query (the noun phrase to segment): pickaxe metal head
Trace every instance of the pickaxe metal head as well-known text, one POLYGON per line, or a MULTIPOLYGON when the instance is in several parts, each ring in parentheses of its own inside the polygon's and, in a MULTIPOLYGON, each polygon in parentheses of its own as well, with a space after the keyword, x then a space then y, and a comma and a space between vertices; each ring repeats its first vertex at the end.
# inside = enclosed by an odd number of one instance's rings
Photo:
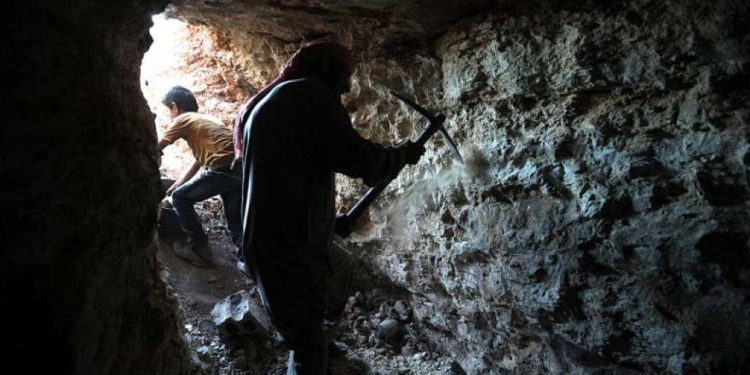
POLYGON ((443 136, 446 141, 451 148, 454 158, 462 164, 463 160, 459 151, 455 143, 444 128, 443 124, 445 117, 441 114, 435 115, 413 101, 400 94, 393 91, 389 92, 421 114, 429 120, 430 125, 423 135, 420 139, 424 138, 425 142, 435 131, 439 131, 443 136))

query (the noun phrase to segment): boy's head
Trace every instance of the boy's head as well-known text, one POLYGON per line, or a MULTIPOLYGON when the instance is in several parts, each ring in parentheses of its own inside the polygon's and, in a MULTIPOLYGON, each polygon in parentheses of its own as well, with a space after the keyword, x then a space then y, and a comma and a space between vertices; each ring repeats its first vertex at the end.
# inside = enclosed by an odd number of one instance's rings
POLYGON ((191 91, 181 86, 173 86, 167 93, 162 100, 162 103, 170 109, 170 117, 173 118, 185 112, 195 112, 199 109, 195 97, 191 91))

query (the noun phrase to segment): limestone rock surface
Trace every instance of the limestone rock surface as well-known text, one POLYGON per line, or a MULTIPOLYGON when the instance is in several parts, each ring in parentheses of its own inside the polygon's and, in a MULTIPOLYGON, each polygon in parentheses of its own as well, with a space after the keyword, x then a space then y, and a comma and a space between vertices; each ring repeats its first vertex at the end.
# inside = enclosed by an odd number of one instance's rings
POLYGON ((241 336, 253 336, 259 338, 266 338, 272 329, 269 318, 265 310, 261 305, 256 290, 251 292, 243 290, 230 295, 224 299, 215 304, 211 312, 211 317, 214 323, 218 328, 221 335, 227 338, 241 336))
MULTIPOLYGON (((741 0, 529 1, 290 1, 177 0, 166 14, 209 28, 225 53, 215 64, 233 69, 230 85, 252 91, 268 83, 302 41, 330 34, 350 47, 361 64, 344 101, 360 134, 377 142, 393 144, 421 133, 423 119, 387 94, 394 89, 447 116, 446 126, 460 147, 467 164, 456 164, 439 138, 429 143, 421 164, 406 169, 373 207, 347 245, 370 269, 404 288, 410 333, 430 340, 430 351, 453 359, 443 362, 458 374, 706 374, 747 373, 750 354, 750 177, 749 4, 741 0)), ((3 295, 22 306, 9 321, 34 321, 9 327, 10 358, 33 345, 52 356, 62 373, 138 373, 195 374, 178 329, 179 318, 155 257, 154 231, 159 197, 156 130, 138 86, 139 60, 150 44, 148 17, 168 6, 164 1, 62 2, 31 1, 9 7, 2 34, 9 36, 6 105, 0 175, 9 176, 2 192, 6 239, 0 264, 3 295)), ((364 189, 360 182, 339 176, 339 207, 344 210, 364 189)))
MULTIPOLYGON (((473 374, 530 373, 719 373, 736 370, 750 351, 748 289, 750 278, 748 207, 748 62, 747 5, 740 1, 634 1, 604 3, 567 1, 496 4, 492 11, 460 17, 461 22, 447 22, 438 40, 421 31, 413 38, 387 39, 408 21, 374 29, 366 17, 352 22, 332 11, 339 3, 313 4, 275 15, 291 28, 261 22, 248 15, 226 15, 257 4, 251 3, 197 13, 195 2, 178 3, 171 11, 176 15, 230 29, 236 16, 253 26, 246 37, 235 29, 231 42, 249 76, 270 80, 275 70, 307 37, 332 33, 353 49, 361 63, 345 101, 357 129, 365 137, 387 145, 418 136, 424 120, 387 94, 391 88, 448 117, 446 124, 468 162, 457 165, 439 138, 430 142, 421 164, 406 169, 373 208, 348 243, 361 259, 412 293, 413 314, 439 349, 453 356, 465 372, 473 374), (295 24, 298 15, 305 13, 306 25, 295 24)), ((338 176, 340 210, 345 210, 365 190, 358 182, 338 176)))
POLYGON ((371 242, 361 254, 413 293, 415 313, 433 331, 435 342, 454 355, 468 373, 596 373, 606 371, 671 374, 736 371, 750 351, 748 289, 748 237, 748 86, 748 36, 740 14, 747 14, 747 5, 731 1, 714 3, 637 1, 607 6, 575 7, 539 14, 476 17, 456 25, 436 45, 442 71, 442 99, 435 103, 447 111, 448 125, 470 159, 464 167, 450 162, 445 147, 436 150, 383 209, 372 216, 382 240, 371 242))

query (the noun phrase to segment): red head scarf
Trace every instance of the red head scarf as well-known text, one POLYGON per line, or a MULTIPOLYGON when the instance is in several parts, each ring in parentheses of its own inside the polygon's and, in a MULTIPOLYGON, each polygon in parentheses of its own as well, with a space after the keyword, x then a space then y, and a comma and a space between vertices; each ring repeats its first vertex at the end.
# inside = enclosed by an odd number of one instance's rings
POLYGON ((234 137, 235 157, 243 157, 243 137, 244 125, 255 106, 276 86, 284 81, 306 77, 315 77, 322 67, 332 62, 340 65, 347 70, 348 75, 353 74, 353 60, 348 49, 341 44, 324 39, 320 39, 311 42, 297 50, 287 62, 279 75, 269 84, 263 88, 246 103, 235 120, 234 137))

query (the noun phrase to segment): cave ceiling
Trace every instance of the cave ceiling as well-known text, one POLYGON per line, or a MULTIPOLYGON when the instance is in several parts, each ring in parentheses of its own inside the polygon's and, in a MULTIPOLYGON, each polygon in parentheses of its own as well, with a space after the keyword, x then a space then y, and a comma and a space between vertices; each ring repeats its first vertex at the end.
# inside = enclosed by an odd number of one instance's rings
POLYGON ((297 42, 331 34, 347 34, 346 41, 354 47, 359 44, 368 45, 379 45, 429 39, 439 36, 449 27, 460 19, 498 5, 498 0, 468 0, 459 2, 448 0, 422 1, 416 0, 336 0, 316 1, 294 0, 271 1, 267 0, 176 0, 167 9, 167 15, 193 23, 199 23, 222 29, 241 29, 250 33, 278 39, 284 42, 297 42))

